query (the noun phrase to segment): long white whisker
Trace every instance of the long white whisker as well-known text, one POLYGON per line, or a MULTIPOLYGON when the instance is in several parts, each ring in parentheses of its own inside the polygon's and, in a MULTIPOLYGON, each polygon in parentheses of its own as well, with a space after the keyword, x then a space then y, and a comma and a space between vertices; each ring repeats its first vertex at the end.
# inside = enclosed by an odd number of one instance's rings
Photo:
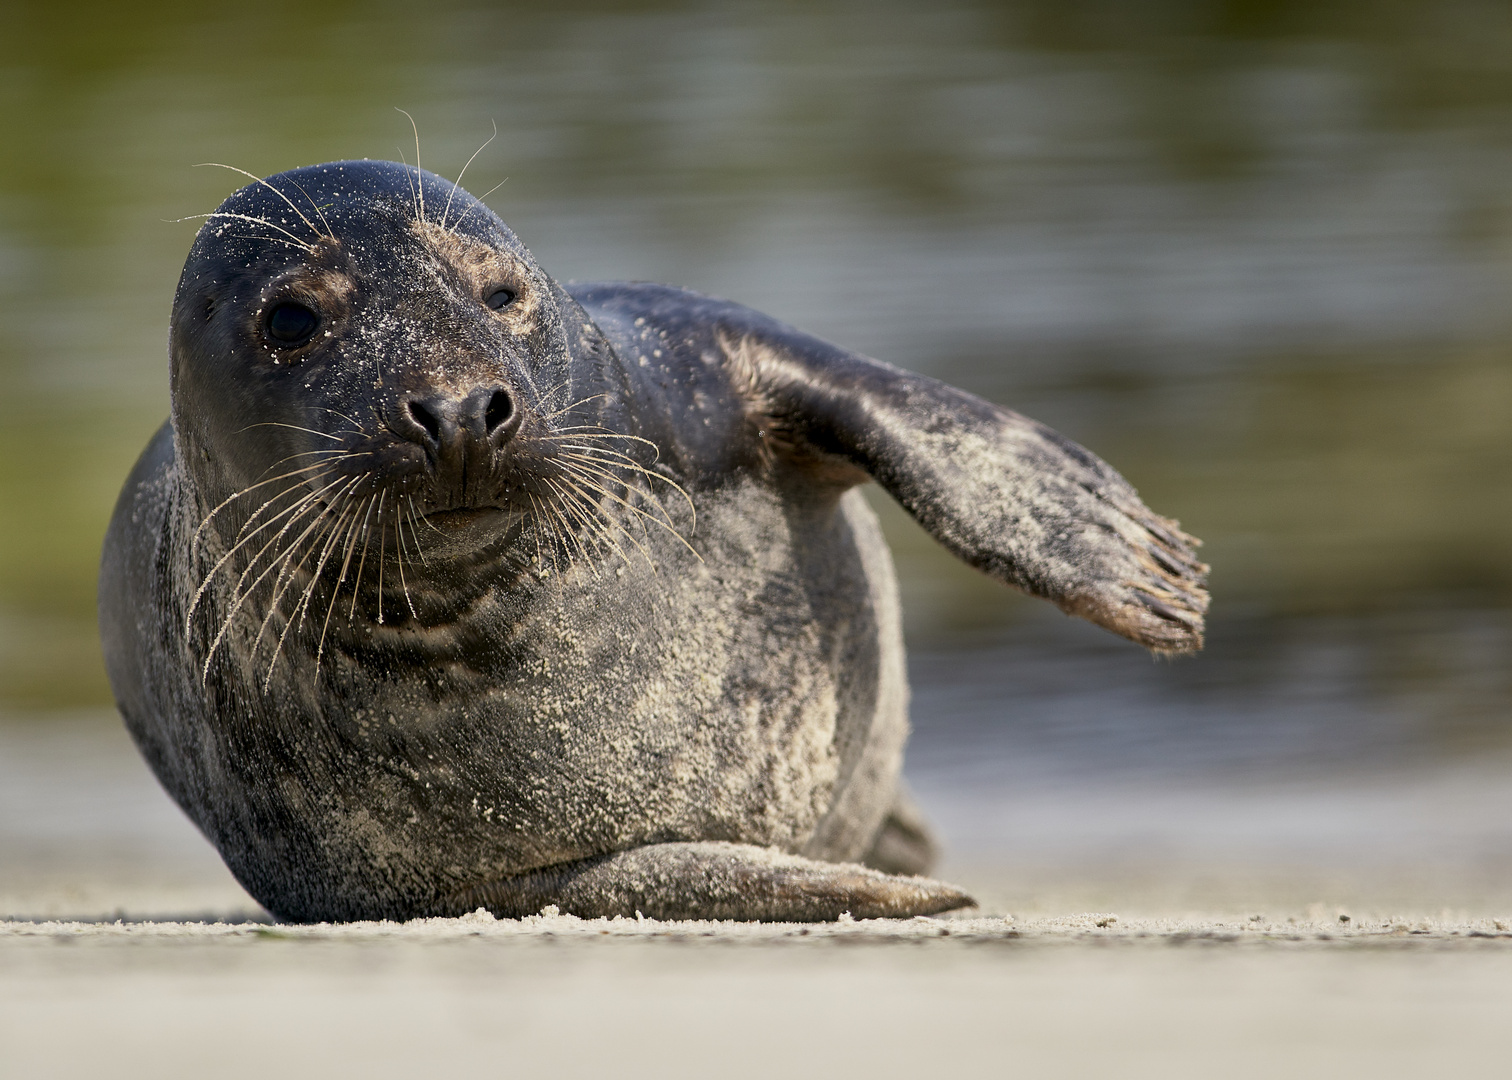
MULTIPOLYGON (((296 214, 317 237, 322 237, 321 233, 288 196, 266 180, 247 171, 236 167, 213 162, 200 163, 195 167, 221 167, 248 177, 278 195, 296 214)), ((330 239, 335 240, 333 235, 330 239)))
POLYGON ((566 517, 566 513, 569 509, 564 491, 556 484, 555 479, 549 479, 545 482, 556 492, 557 498, 552 504, 562 522, 564 531, 568 539, 572 541, 577 547, 584 563, 588 564, 591 570, 593 570, 591 557, 576 530, 572 528, 566 517))
MULTIPOLYGON (((301 598, 290 612, 276 644, 264 681, 264 693, 268 692, 273 672, 287 636, 296 623, 302 625, 310 596, 324 568, 324 554, 319 566, 315 569, 301 598)), ((287 577, 281 572, 278 580, 285 582, 280 590, 275 584, 277 592, 254 642, 254 649, 260 640, 269 620, 278 609, 283 597, 292 585, 299 568, 314 550, 313 543, 290 569, 289 564, 292 559, 293 546, 284 561, 287 577)), ((345 514, 345 507, 330 529, 327 540, 327 552, 329 549, 330 537, 335 535, 345 514)), ((348 497, 360 478, 359 477, 346 487, 338 497, 348 497)), ((334 506, 328 506, 312 525, 317 525, 334 506)))
POLYGON ((446 229, 446 222, 453 199, 468 168, 480 153, 497 138, 498 133, 497 124, 492 121, 493 127, 493 133, 489 139, 477 149, 464 165, 463 169, 459 173, 448 196, 440 223, 442 229, 446 229))
POLYGON ((605 496, 614 500, 640 518, 647 518, 675 532, 670 516, 666 510, 654 496, 627 483, 622 479, 602 471, 562 460, 559 466, 583 484, 603 492, 605 496), (632 491, 642 496, 661 513, 661 518, 632 503, 605 486, 604 480, 623 487, 628 495, 632 491))
POLYGON ((383 506, 387 492, 387 488, 380 492, 376 514, 378 530, 380 535, 379 572, 377 595, 378 612, 376 621, 380 625, 384 623, 383 604, 384 600, 383 591, 383 583, 386 549, 386 527, 382 519, 383 506))
POLYGON ((339 590, 346 578, 355 546, 358 533, 358 515, 354 510, 351 523, 348 528, 342 565, 330 599, 317 646, 315 673, 318 676, 323 654, 323 646, 333 610, 339 596, 339 590))
POLYGON ((240 434, 246 431, 261 427, 280 427, 325 437, 339 442, 343 441, 337 436, 314 429, 281 422, 262 422, 253 424, 238 430, 235 434, 240 434))
POLYGON ((326 237, 334 243, 337 242, 332 229, 321 208, 303 187, 301 184, 291 178, 287 178, 301 193, 321 220, 326 230, 326 237))
POLYGON ((642 546, 621 526, 608 515, 592 500, 591 490, 569 480, 568 482, 577 493, 577 498, 585 505, 585 509, 592 511, 596 527, 604 542, 611 546, 624 562, 629 566, 632 562, 614 538, 610 528, 618 529, 641 553, 654 566, 654 562, 642 546))
POLYGON ((186 642, 192 630, 192 619, 195 611, 218 571, 240 548, 249 543, 262 531, 273 526, 280 519, 292 514, 289 522, 252 557, 246 570, 242 572, 233 590, 233 595, 239 593, 247 575, 266 551, 282 537, 293 522, 299 519, 312 502, 318 501, 321 494, 340 483, 339 479, 319 490, 307 493, 292 505, 270 519, 251 533, 238 540, 234 546, 220 557, 207 573, 193 596, 185 617, 186 642))
MULTIPOLYGON (((663 475, 633 463, 618 463, 583 457, 579 454, 563 454, 558 463, 565 468, 574 463, 581 468, 594 467, 595 471, 602 473, 606 469, 621 468, 631 469, 649 479, 660 480, 675 490, 687 504, 693 519, 692 530, 696 532, 697 524, 697 512, 690 494, 674 481, 663 475)), ((651 492, 647 494, 664 515, 668 513, 651 492)), ((619 483, 629 488, 623 479, 613 478, 619 483)))
MULTIPOLYGON (((236 614, 247 599, 266 576, 281 564, 276 559, 243 590, 241 584, 250 568, 244 573, 237 586, 237 594, 220 628, 207 653, 206 658, 202 671, 202 681, 208 677, 208 669, 215 652, 234 621, 236 614)), ((329 510, 328 506, 322 507, 313 520, 306 528, 304 532, 292 542, 286 550, 292 551, 318 526, 321 520, 329 510)), ((279 537, 292 523, 297 517, 285 525, 285 530, 280 530, 279 537)), ((277 601, 276 597, 272 606, 276 607, 277 601)), ((253 646, 254 650, 257 644, 255 639, 253 646)), ((255 557, 251 565, 255 567, 255 557)), ((305 515, 302 510, 299 517, 305 515)), ((277 537, 269 543, 275 542, 277 537)))
POLYGON ((508 176, 487 191, 462 213, 452 227, 452 231, 454 234, 464 220, 478 207, 484 205, 484 201, 507 182, 508 176))
POLYGON ((354 577, 354 586, 351 606, 349 610, 348 620, 349 626, 355 616, 355 610, 360 592, 361 582, 371 538, 369 527, 375 503, 379 498, 377 494, 368 496, 362 527, 363 546, 356 573, 354 577))
POLYGON ((298 248, 307 252, 313 250, 313 245, 300 239, 296 234, 269 220, 232 212, 217 211, 212 213, 189 215, 169 221, 176 223, 191 220, 208 220, 218 218, 225 218, 245 221, 271 228, 282 233, 292 241, 298 248))
POLYGON ((396 496, 396 506, 395 517, 398 552, 397 564, 401 580, 401 587, 407 603, 410 609, 412 617, 418 620, 418 615, 407 587, 407 583, 404 573, 404 560, 406 552, 402 527, 403 515, 396 496))
POLYGON ((423 183, 423 169, 421 161, 420 138, 418 134, 418 127, 412 115, 402 109, 397 109, 410 120, 414 135, 416 155, 416 167, 417 217, 420 222, 426 222, 425 213, 423 183))
MULTIPOLYGON (((273 483, 309 472, 313 472, 331 465, 332 461, 327 460, 276 476, 241 489, 226 498, 208 513, 197 528, 191 539, 190 552, 194 552, 201 536, 215 516, 233 502, 255 490, 273 483)), ((286 492, 280 492, 271 502, 282 496, 286 492)))
POLYGON ((543 420, 549 420, 591 401, 598 400, 609 396, 607 392, 603 392, 583 398, 544 415, 543 420))

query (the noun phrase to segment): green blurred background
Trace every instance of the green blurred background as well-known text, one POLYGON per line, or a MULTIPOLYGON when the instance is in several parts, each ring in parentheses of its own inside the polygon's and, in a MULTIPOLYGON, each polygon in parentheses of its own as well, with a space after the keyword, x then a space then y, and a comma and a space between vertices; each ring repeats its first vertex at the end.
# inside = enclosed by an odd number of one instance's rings
MULTIPOLYGON (((1418 717, 1432 746, 1474 750, 1511 745, 1512 325, 1512 6, 1463 0, 1156 2, 729 3, 375 4, 270 1, 254 5, 9 3, 0 15, 0 713, 10 718, 109 705, 92 616, 97 552, 116 490, 167 406, 165 342, 170 299, 196 224, 173 220, 212 209, 240 180, 199 162, 223 162, 260 174, 342 157, 414 157, 406 109, 418 120, 425 166, 452 176, 498 124, 499 137, 471 166, 466 185, 488 199, 557 277, 665 280, 744 301, 830 339, 950 381, 1047 421, 1115 463, 1154 505, 1206 539, 1215 596, 1211 656, 1150 675, 1202 700, 1211 720, 1332 656, 1349 669, 1327 685, 1367 719, 1379 704, 1418 717)), ((996 648, 1061 634, 1039 611, 957 566, 879 499, 904 578, 910 642, 923 655, 996 648)))

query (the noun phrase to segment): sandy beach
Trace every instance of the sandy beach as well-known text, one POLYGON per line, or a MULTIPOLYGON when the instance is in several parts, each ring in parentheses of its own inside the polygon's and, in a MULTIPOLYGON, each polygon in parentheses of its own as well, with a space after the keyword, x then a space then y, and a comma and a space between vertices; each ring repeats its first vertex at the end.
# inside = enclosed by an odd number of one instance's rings
MULTIPOLYGON (((1210 835, 1227 820, 1265 812, 1253 791, 1211 802, 1206 820, 1179 827, 1186 810, 1161 812, 1155 792, 1129 807, 1145 840, 1092 827, 1042 796, 1032 844, 997 835, 997 862, 981 856, 991 839, 953 825, 958 855, 942 872, 974 891, 982 907, 939 919, 795 925, 472 917, 401 924, 276 925, 256 906, 155 784, 108 715, 0 731, 0 1074, 21 1077, 238 1077, 473 1073, 572 1076, 912 1076, 943 1068, 1022 1076, 1504 1076, 1504 1019, 1512 1010, 1512 890, 1501 871, 1496 792, 1460 792, 1465 811, 1421 826, 1404 847, 1360 830, 1371 819, 1398 831, 1411 819, 1412 790, 1331 804, 1338 813, 1311 818, 1312 859, 1282 863, 1271 848, 1233 841, 1222 858, 1210 835), (1430 844, 1453 857, 1427 859, 1430 844)), ((1296 853, 1295 823, 1274 814, 1271 841, 1296 853)))
POLYGON ((1067 1076, 1505 1076, 1504 1020, 1512 1003, 1512 932, 1492 919, 1260 920, 1207 917, 1132 918, 1090 913, 1062 917, 926 919, 805 926, 578 920, 560 915, 499 922, 485 915, 405 924, 289 927, 261 923, 0 923, 0 1057, 13 1077, 178 1076, 533 1074, 572 1076, 913 1076, 944 1068, 989 1075, 1067 1076))

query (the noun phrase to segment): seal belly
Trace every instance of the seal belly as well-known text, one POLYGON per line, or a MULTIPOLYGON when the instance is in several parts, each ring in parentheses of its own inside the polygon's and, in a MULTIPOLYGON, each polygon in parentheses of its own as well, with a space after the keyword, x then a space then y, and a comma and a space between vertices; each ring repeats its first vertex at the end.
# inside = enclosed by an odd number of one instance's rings
MULTIPOLYGON (((427 683, 395 687, 344 634, 334 635, 321 673, 314 672, 307 650, 297 650, 277 681, 307 691, 207 704, 198 712, 223 734, 214 740, 228 780, 204 826, 248 888, 278 913, 302 918, 335 911, 349 917, 427 909, 440 897, 488 880, 652 843, 711 840, 768 846, 821 859, 859 859, 891 803, 906 727, 906 691, 896 588, 876 520, 858 493, 796 509, 765 484, 748 481, 700 500, 698 559, 678 544, 653 545, 657 560, 580 564, 523 588, 518 581, 475 607, 468 621, 478 639, 464 646, 445 628, 406 665, 429 672, 427 683), (289 754, 300 745, 322 747, 320 755, 289 754)), ((180 799, 198 820, 207 812, 203 800, 180 799)))

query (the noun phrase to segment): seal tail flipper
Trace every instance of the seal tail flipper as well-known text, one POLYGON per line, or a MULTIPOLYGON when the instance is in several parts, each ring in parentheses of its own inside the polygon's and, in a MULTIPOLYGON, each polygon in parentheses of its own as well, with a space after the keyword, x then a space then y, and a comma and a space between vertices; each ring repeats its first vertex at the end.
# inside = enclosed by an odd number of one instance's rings
POLYGON ((1196 558, 1197 539, 1182 532, 1176 522, 1150 512, 1128 481, 1094 454, 1042 424, 933 379, 909 373, 819 341, 747 309, 728 305, 719 318, 718 338, 736 378, 771 432, 790 455, 860 467, 894 496, 943 545, 977 569, 1161 653, 1195 652, 1203 643, 1207 566, 1196 558))
POLYGON ((745 920, 810 922, 835 920, 847 912, 854 918, 908 917, 928 915, 975 904, 967 894, 940 881, 883 874, 855 864, 825 863, 756 846, 721 842, 676 842, 649 845, 563 865, 544 868, 466 889, 450 898, 445 914, 457 915, 483 907, 499 917, 521 917, 538 913, 548 905, 584 918, 643 915, 661 919, 745 920))
POLYGON ((903 779, 899 778, 897 791, 893 803, 861 861, 866 867, 890 874, 915 875, 929 874, 938 859, 939 849, 933 832, 903 779))

